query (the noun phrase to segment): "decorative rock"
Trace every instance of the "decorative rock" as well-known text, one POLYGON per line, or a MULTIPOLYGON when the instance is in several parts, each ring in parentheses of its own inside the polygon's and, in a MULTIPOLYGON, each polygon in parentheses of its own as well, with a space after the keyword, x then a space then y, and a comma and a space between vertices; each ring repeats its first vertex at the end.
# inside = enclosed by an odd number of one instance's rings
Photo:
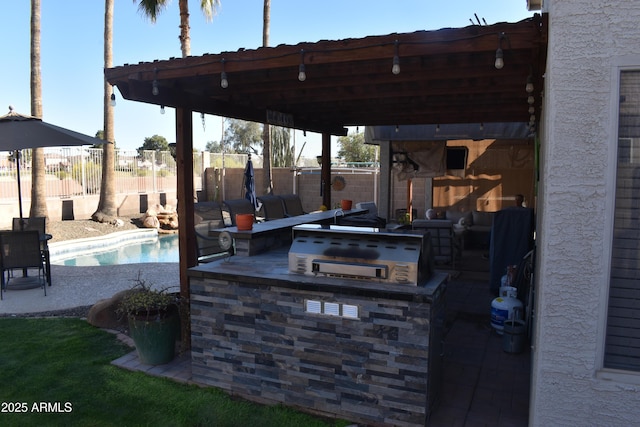
POLYGON ((132 292, 132 290, 125 290, 117 293, 110 298, 101 300, 99 301, 91 307, 88 313, 87 318, 88 323, 99 328, 112 329, 121 329, 127 326, 127 321, 126 316, 122 316, 117 313, 118 306, 122 300, 128 293, 132 292))
POLYGON ((176 211, 173 207, 169 206, 164 207, 160 205, 156 205, 153 207, 148 209, 140 219, 144 228, 155 228, 159 230, 177 230, 178 226, 178 216, 176 211))
POLYGON ((157 217, 153 216, 147 216, 142 220, 143 227, 148 228, 158 228, 160 227, 160 223, 157 217))

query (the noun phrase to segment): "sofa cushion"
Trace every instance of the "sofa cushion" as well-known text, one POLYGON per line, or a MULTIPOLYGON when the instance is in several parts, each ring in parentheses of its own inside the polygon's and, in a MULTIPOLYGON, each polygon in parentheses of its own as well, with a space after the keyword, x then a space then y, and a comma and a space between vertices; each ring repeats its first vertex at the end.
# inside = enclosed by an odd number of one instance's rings
POLYGON ((493 219, 494 212, 490 212, 472 211, 473 225, 476 226, 480 226, 491 227, 493 219))
POLYGON ((467 212, 463 212, 451 210, 447 210, 445 213, 445 217, 446 219, 458 224, 463 225, 467 227, 473 225, 472 212, 468 211, 467 212), (463 221, 463 223, 460 223, 461 218, 463 221))

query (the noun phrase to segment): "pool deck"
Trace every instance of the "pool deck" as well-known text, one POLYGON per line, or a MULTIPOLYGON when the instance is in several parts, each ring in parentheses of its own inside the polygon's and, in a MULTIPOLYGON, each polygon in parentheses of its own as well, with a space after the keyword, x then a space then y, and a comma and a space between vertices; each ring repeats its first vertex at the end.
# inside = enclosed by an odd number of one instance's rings
POLYGON ((45 296, 42 287, 38 287, 30 289, 9 289, 3 293, 3 299, 0 303, 0 317, 14 314, 37 313, 54 311, 92 305, 100 300, 112 297, 117 292, 131 288, 138 277, 154 287, 161 288, 173 287, 179 291, 179 263, 143 263, 84 267, 52 265, 52 286, 47 286, 45 296))

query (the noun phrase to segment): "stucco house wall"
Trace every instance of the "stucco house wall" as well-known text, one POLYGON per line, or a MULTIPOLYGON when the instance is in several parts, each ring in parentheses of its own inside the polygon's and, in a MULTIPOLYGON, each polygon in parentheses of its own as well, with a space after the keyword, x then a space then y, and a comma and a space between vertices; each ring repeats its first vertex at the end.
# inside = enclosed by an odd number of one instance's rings
POLYGON ((538 206, 538 233, 537 294, 530 416, 530 426, 573 426, 638 425, 640 418, 640 375, 631 373, 616 374, 602 368, 608 290, 614 196, 617 117, 617 64, 631 61, 640 66, 640 2, 624 0, 545 0, 544 9, 549 15, 549 39, 541 140, 541 179, 538 206))

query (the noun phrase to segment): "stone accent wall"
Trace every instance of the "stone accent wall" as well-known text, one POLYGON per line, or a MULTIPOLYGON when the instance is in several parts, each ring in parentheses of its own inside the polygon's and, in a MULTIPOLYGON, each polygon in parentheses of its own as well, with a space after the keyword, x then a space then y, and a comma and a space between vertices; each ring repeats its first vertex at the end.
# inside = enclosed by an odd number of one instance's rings
POLYGON ((441 332, 444 314, 443 291, 438 291, 433 305, 422 296, 406 293, 392 294, 376 291, 366 292, 350 290, 346 286, 341 293, 323 291, 320 286, 306 284, 293 287, 191 277, 192 376, 195 382, 220 388, 245 398, 263 403, 279 403, 326 416, 341 418, 369 425, 425 426, 436 397, 440 374, 441 332), (305 312, 307 300, 344 304, 358 307, 357 318, 305 312))

